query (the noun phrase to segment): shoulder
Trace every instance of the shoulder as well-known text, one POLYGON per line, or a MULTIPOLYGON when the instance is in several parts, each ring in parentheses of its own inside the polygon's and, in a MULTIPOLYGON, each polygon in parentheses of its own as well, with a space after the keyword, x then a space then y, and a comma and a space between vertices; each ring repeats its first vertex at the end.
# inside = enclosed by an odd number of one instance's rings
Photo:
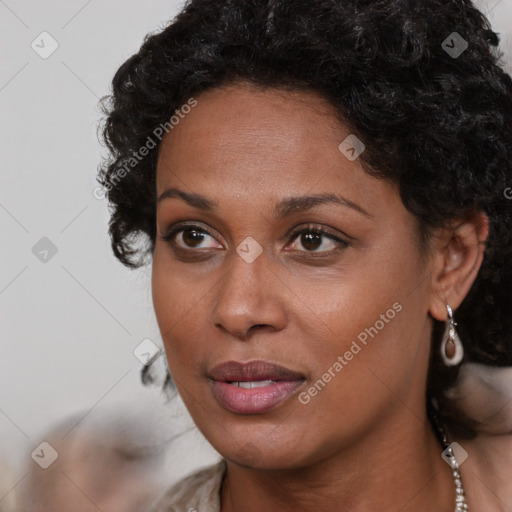
POLYGON ((464 457, 461 462, 461 472, 468 495, 468 502, 471 509, 504 511, 508 510, 512 501, 512 435, 512 367, 495 367, 474 363, 466 363, 461 366, 459 377, 456 385, 446 392, 455 410, 474 422, 476 433, 475 437, 469 439, 461 438, 456 440, 465 451, 464 457))
POLYGON ((472 439, 461 439, 457 441, 465 452, 465 457, 462 462, 460 469, 468 499, 468 503, 471 510, 483 510, 501 512, 508 512, 512 503, 512 435, 490 435, 481 433, 472 439))
POLYGON ((491 435, 508 436, 512 435, 512 367, 495 367, 471 362, 462 364, 456 384, 445 393, 455 411, 459 412, 476 423, 476 430, 480 433, 491 435))
POLYGON ((226 467, 225 460, 221 461, 211 466, 201 469, 179 481, 167 490, 150 508, 147 512, 220 512, 220 490, 226 467))

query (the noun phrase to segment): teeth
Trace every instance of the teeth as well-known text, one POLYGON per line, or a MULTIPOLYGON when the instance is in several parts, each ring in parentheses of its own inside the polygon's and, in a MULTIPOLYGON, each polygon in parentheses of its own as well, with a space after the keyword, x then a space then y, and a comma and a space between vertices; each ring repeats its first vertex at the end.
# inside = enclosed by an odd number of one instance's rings
POLYGON ((263 380, 261 381, 255 381, 235 382, 231 382, 232 385, 240 387, 249 389, 250 388, 263 387, 274 384, 275 382, 276 381, 268 380, 263 380))

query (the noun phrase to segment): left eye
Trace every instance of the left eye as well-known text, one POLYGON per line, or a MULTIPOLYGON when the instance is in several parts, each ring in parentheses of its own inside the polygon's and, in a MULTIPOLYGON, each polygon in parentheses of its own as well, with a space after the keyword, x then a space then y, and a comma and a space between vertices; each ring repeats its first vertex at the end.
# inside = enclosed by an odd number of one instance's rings
POLYGON ((291 246, 295 248, 299 244, 307 250, 302 252, 328 252, 337 249, 340 245, 346 247, 347 243, 331 234, 319 229, 304 229, 299 232, 294 234, 296 242, 291 246))

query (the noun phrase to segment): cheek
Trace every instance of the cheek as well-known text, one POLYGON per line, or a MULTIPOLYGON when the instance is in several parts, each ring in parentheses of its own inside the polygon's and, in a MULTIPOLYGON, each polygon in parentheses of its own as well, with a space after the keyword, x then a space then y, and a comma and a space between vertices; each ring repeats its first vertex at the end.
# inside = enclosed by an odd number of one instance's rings
POLYGON ((208 305, 215 290, 216 279, 215 275, 194 277, 189 273, 185 273, 166 256, 166 248, 155 249, 152 271, 152 294, 154 310, 167 357, 169 368, 177 383, 196 378, 199 367, 205 355, 207 343, 205 328, 210 314, 208 305))
POLYGON ((164 343, 166 352, 170 361, 175 361, 184 352, 181 348, 179 333, 188 330, 190 339, 194 339, 194 320, 197 316, 201 304, 200 297, 200 291, 180 277, 180 273, 170 264, 160 250, 155 249, 152 271, 152 296, 154 309, 161 336, 164 343))
POLYGON ((390 239, 388 246, 359 258, 359 263, 353 266, 354 270, 309 291, 309 304, 296 317, 302 331, 307 332, 308 326, 314 326, 309 333, 309 342, 305 339, 301 351, 309 361, 314 361, 314 382, 320 381, 318 385, 327 400, 347 405, 356 400, 378 401, 383 396, 412 382, 415 365, 423 374, 428 364, 428 341, 425 335, 427 317, 426 310, 427 292, 425 274, 429 275, 420 259, 415 246, 403 248, 403 237, 401 250, 396 251, 390 239), (323 382, 330 389, 326 394, 323 390, 323 382))

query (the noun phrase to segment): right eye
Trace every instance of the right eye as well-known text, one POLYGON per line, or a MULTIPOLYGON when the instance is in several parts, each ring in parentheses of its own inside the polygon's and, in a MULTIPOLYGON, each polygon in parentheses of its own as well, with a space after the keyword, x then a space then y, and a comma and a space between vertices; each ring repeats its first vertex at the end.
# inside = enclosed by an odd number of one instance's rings
POLYGON ((176 225, 164 236, 159 237, 170 244, 184 250, 203 249, 212 249, 223 248, 209 232, 203 228, 195 225, 176 225))

